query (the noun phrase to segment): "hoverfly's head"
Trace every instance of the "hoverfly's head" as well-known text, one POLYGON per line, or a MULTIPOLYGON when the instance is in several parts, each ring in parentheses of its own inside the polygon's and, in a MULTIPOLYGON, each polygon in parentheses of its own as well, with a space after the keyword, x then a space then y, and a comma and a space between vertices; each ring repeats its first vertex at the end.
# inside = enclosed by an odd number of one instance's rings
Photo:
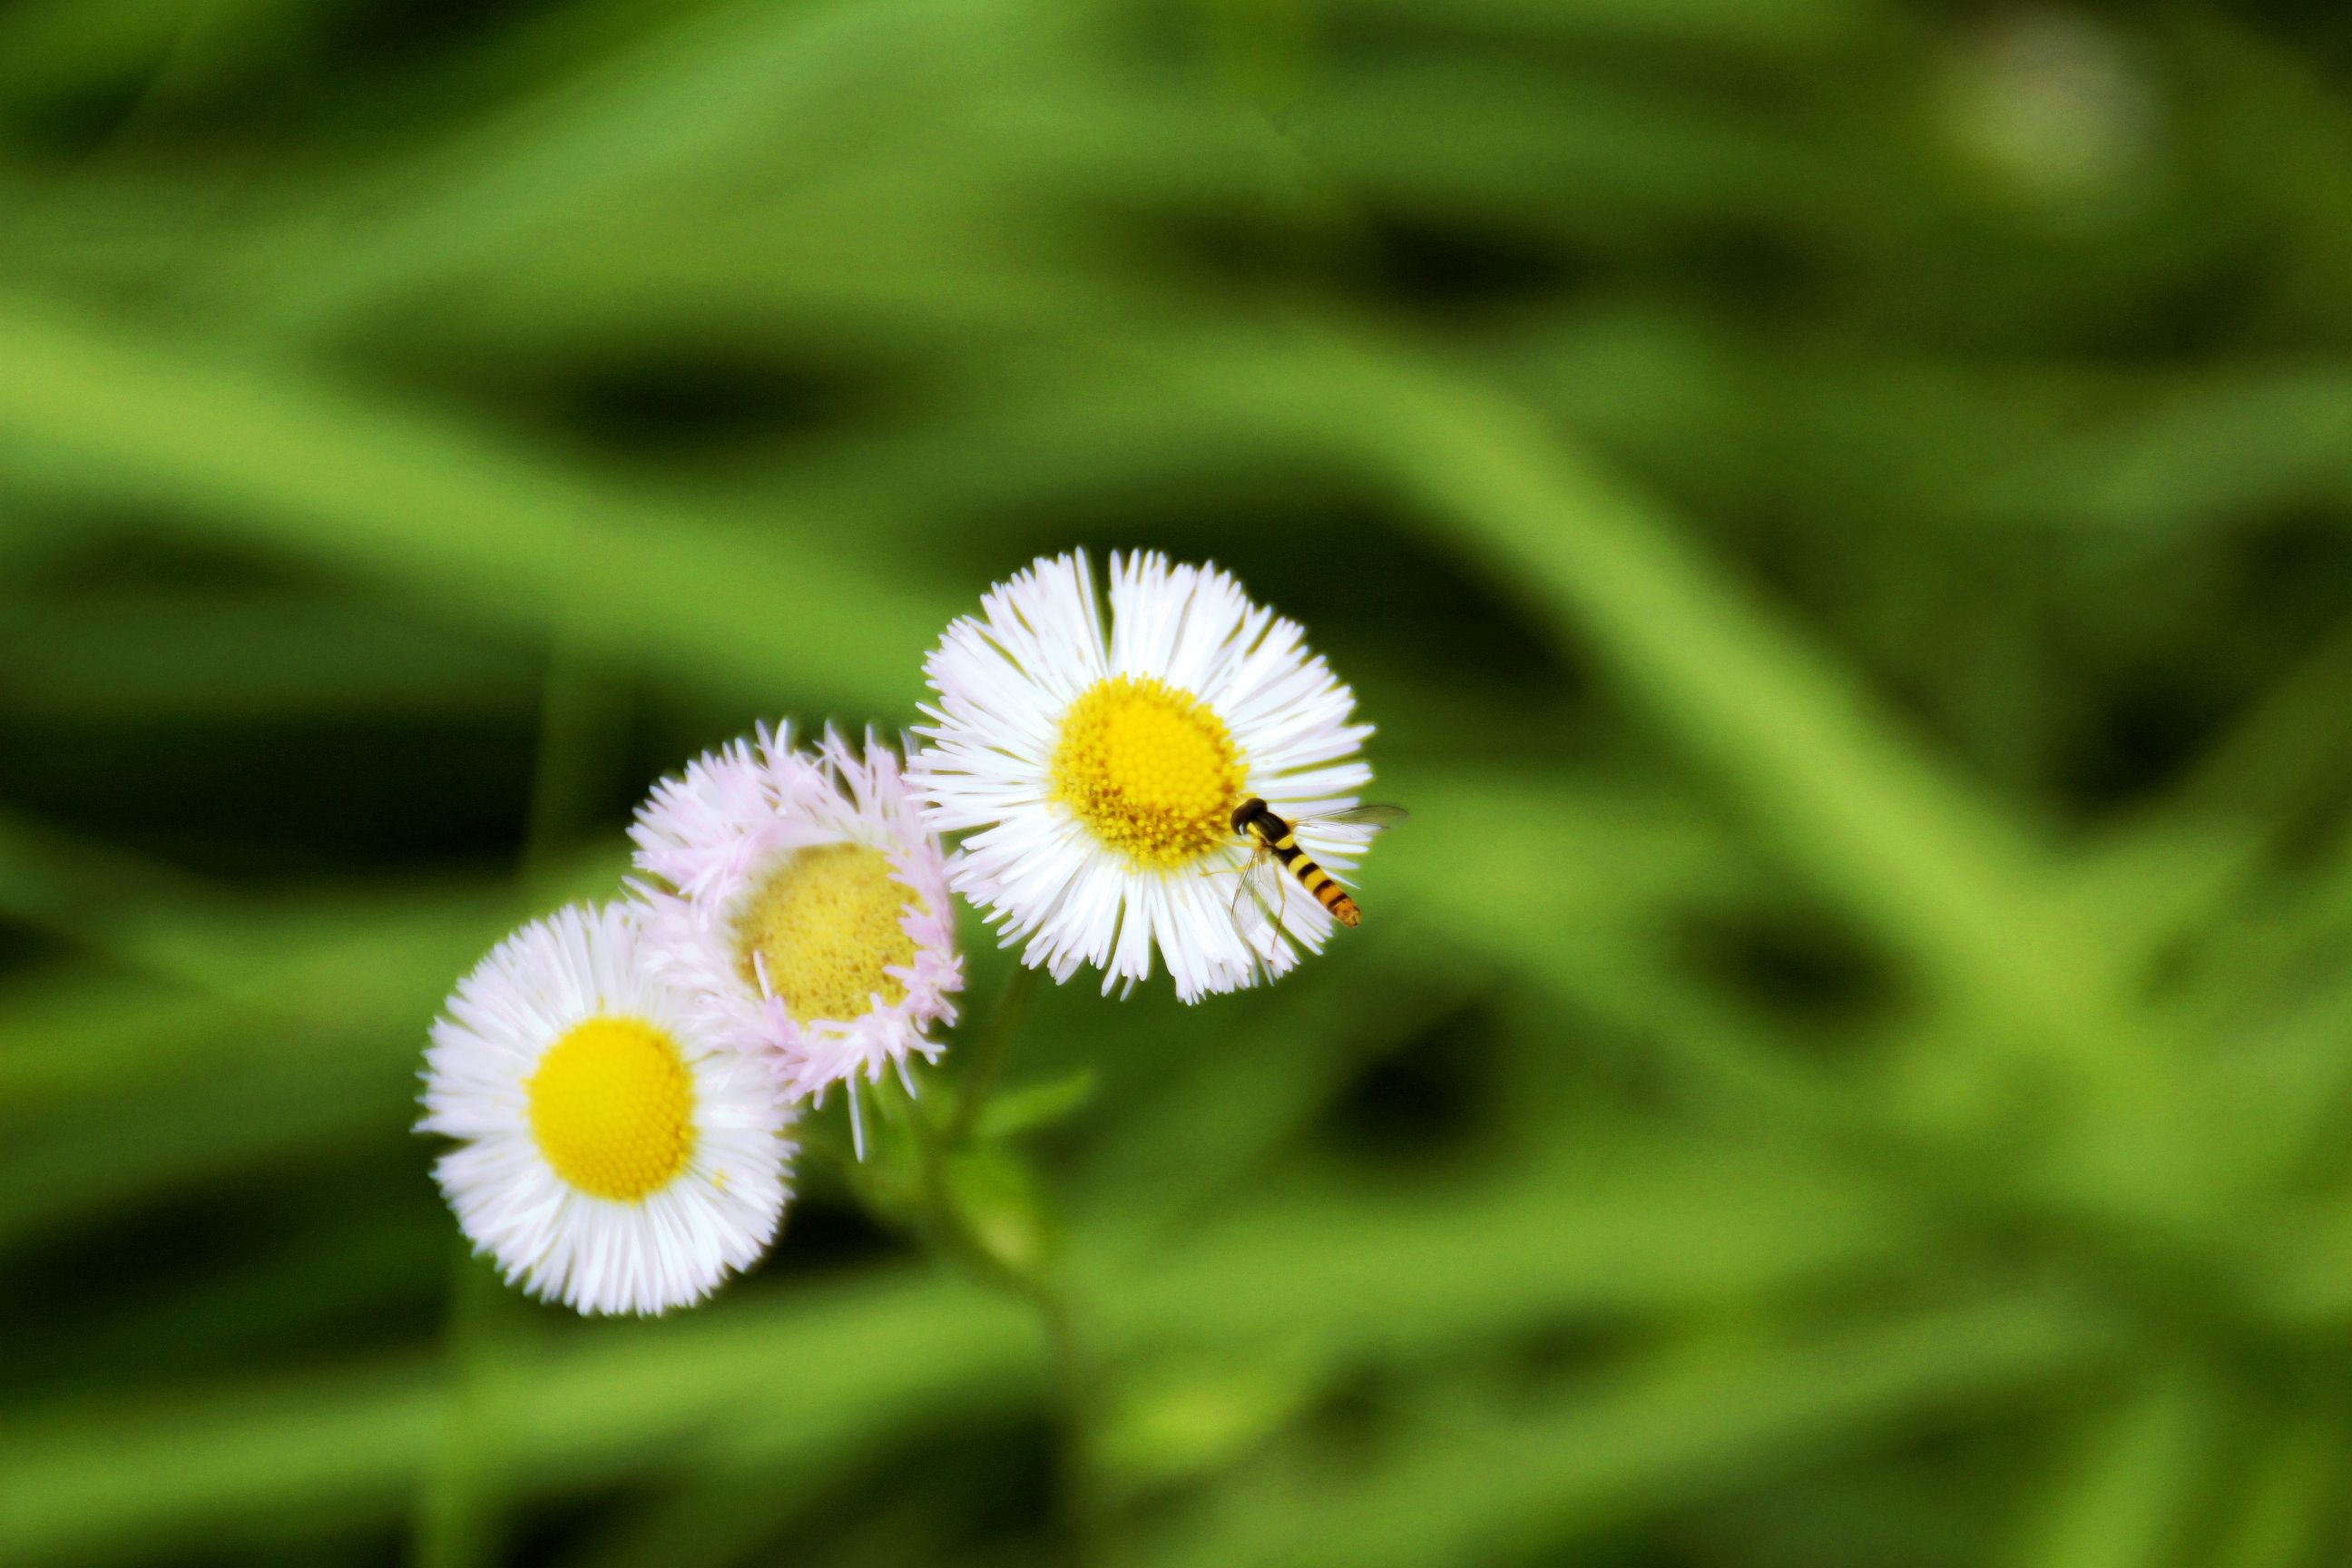
POLYGON ((1266 808, 1263 798, 1253 796, 1242 802, 1234 810, 1232 819, 1233 829, 1237 834, 1246 834, 1248 822, 1266 808))

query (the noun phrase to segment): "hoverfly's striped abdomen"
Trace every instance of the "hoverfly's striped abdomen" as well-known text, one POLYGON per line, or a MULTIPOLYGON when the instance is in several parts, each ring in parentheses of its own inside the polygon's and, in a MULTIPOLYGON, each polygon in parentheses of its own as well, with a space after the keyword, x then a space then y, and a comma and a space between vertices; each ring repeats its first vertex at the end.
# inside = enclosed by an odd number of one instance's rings
POLYGON ((1253 797, 1237 809, 1234 818, 1235 830, 1255 837, 1265 847, 1293 876, 1339 922, 1353 929, 1360 923, 1360 910, 1341 886, 1298 845, 1291 824, 1267 808, 1263 800, 1253 797))

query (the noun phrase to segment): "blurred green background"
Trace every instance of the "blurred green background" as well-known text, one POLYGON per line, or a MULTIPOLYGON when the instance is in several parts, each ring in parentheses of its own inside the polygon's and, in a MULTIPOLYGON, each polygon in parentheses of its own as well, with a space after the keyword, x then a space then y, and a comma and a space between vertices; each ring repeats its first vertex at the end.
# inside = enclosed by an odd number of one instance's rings
MULTIPOLYGON (((2324 5, 2084 8, 1837 0, 0 0, 0 1563, 1013 1564, 1065 1557, 1076 1485, 1103 1563, 1791 1568, 2322 1563, 2352 1551, 2352 21, 2324 5), (655 775, 761 716, 908 724, 939 628, 1031 555, 1079 543, 1214 558, 1311 630, 1378 723, 1379 794, 1415 811, 1367 863, 1364 928, 1275 991, 1179 1009, 1160 984, 1118 1005, 1082 983, 1033 998, 1003 1080, 1034 1110, 1091 1067, 1091 1099, 1015 1141, 1038 1173, 1091 1376, 1058 1395, 1035 1323, 867 1213, 818 1164, 772 1259, 706 1309, 656 1322, 583 1322, 511 1296, 465 1258, 409 1124, 425 1028, 453 979, 520 918, 617 882, 630 805, 655 775)), ((976 931, 972 1001, 983 1012, 1007 970, 976 931)))

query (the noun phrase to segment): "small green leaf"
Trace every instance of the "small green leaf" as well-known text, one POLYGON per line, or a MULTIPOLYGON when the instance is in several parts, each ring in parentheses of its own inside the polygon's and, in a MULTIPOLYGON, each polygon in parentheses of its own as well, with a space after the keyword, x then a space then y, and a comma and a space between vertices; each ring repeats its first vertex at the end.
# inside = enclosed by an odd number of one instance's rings
POLYGON ((1059 1122, 1085 1106, 1092 1098, 1097 1085, 1097 1075, 1092 1068, 1082 1068, 1055 1078, 1013 1089, 991 1100, 978 1120, 977 1131, 983 1142, 1018 1136, 1059 1122))
POLYGON ((1325 1384, 1329 1370, 1322 1359, 1293 1350, 1183 1358, 1146 1366, 1119 1383, 1117 1397, 1105 1414, 1097 1457, 1108 1479, 1124 1490, 1144 1491, 1208 1476, 1241 1459, 1307 1409, 1325 1384))
POLYGON ((1051 1250, 1050 1229, 1034 1178, 1027 1165, 1000 1142, 953 1154, 947 1164, 948 1196, 969 1239, 992 1262, 1016 1276, 1030 1277, 1044 1263, 1051 1250))

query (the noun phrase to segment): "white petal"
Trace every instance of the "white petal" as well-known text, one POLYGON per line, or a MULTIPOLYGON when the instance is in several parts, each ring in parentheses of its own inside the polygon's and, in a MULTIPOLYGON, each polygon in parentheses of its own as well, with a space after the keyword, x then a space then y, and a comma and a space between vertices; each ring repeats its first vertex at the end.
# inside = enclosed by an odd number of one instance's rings
POLYGON ((585 1312, 657 1312, 703 1298, 730 1274, 755 1262, 772 1241, 788 1197, 789 1111, 769 1082, 690 1017, 690 1008, 644 963, 637 910, 619 904, 600 910, 572 908, 525 927, 495 950, 459 985, 432 1033, 420 1129, 460 1141, 436 1163, 436 1176, 467 1237, 523 1289, 585 1312), (545 1159, 530 1127, 528 1083, 546 1051, 579 1024, 598 1016, 634 1017, 656 1026, 678 1045, 692 1083, 693 1146, 682 1169, 660 1189, 635 1202, 614 1201, 572 1189, 545 1159))

